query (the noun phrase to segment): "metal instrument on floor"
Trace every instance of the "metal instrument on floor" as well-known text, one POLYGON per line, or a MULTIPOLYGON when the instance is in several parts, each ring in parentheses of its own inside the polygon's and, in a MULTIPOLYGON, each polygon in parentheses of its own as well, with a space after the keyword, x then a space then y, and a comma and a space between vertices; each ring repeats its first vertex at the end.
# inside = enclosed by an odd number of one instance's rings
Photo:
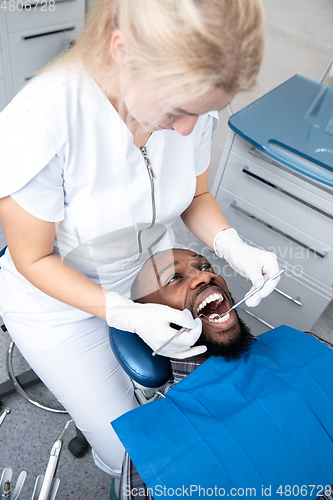
POLYGON ((33 495, 31 500, 54 500, 60 483, 59 479, 55 478, 55 475, 58 464, 63 443, 63 438, 66 431, 69 425, 74 420, 69 420, 62 431, 56 439, 52 447, 48 464, 44 476, 39 476, 36 481, 34 490, 33 495))
POLYGON ((9 414, 10 414, 10 409, 5 407, 4 407, 0 404, 1 413, 0 414, 0 427, 4 421, 6 416, 9 414))
POLYGON ((12 485, 12 478, 13 472, 11 468, 5 468, 2 473, 0 483, 0 498, 8 500, 17 500, 21 492, 27 475, 26 471, 22 471, 19 475, 15 485, 14 491, 12 485))

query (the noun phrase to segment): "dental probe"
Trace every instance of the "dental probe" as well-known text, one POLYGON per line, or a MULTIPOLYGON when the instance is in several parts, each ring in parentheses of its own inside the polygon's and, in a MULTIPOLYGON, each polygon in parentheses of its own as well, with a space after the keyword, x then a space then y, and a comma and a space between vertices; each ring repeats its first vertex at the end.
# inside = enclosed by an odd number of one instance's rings
POLYGON ((207 316, 203 313, 198 315, 198 317, 203 316, 209 319, 212 316, 219 316, 219 318, 222 318, 235 309, 240 305, 244 303, 247 299, 251 297, 263 288, 268 282, 272 281, 277 278, 284 273, 285 269, 283 269, 267 280, 260 286, 249 292, 245 295, 245 297, 238 302, 236 304, 223 314, 213 313, 209 316, 207 316))
POLYGON ((154 356, 157 354, 166 346, 182 333, 185 331, 189 331, 188 329, 184 327, 182 328, 178 327, 180 326, 172 323, 172 327, 177 329, 178 331, 170 338, 157 349, 154 352, 153 350, 152 356, 154 356))
POLYGON ((49 461, 45 473, 44 478, 40 492, 37 500, 47 500, 49 496, 52 484, 58 463, 62 447, 64 434, 69 425, 74 420, 69 420, 66 424, 64 428, 55 441, 51 450, 50 455, 49 461))

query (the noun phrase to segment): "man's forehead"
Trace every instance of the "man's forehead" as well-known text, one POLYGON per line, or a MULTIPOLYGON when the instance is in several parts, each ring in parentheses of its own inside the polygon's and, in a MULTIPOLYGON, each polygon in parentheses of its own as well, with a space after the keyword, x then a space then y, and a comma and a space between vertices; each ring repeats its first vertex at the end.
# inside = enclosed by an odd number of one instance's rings
POLYGON ((201 258, 198 254, 186 249, 170 249, 158 253, 150 258, 144 265, 139 274, 139 278, 142 290, 144 295, 148 295, 162 288, 162 284, 161 280, 164 274, 172 272, 179 266, 183 264, 189 265, 192 261, 201 258))
POLYGON ((190 250, 184 249, 170 249, 158 253, 150 258, 144 265, 140 273, 141 274, 152 273, 160 275, 162 273, 167 269, 180 265, 184 263, 187 264, 193 260, 198 260, 201 256, 190 250))

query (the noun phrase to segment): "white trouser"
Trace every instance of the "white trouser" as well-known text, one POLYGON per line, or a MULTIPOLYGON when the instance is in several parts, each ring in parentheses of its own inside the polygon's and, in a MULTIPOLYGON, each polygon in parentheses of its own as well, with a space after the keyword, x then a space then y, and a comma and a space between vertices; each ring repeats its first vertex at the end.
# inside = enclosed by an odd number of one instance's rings
POLYGON ((4 321, 9 332, 16 345, 33 370, 69 413, 92 447, 96 465, 109 474, 120 474, 124 450, 110 423, 114 419, 137 406, 130 379, 120 367, 112 352, 109 342, 109 335, 107 323, 97 317, 93 317, 65 325, 49 328, 23 325, 3 316, 4 321))

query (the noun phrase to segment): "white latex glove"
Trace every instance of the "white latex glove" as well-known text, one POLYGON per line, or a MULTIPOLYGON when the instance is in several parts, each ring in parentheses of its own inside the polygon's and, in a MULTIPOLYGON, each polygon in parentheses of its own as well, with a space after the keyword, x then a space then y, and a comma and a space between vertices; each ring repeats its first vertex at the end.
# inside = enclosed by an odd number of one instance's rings
POLYGON ((202 327, 202 323, 199 318, 193 319, 192 314, 186 309, 182 311, 166 306, 158 304, 144 304, 136 303, 128 299, 124 298, 115 292, 108 292, 106 300, 106 317, 108 325, 126 331, 135 333, 141 337, 154 351, 176 333, 176 330, 170 326, 170 322, 191 330, 182 333, 163 349, 159 353, 160 355, 172 358, 182 359, 193 356, 199 355, 207 350, 207 346, 202 346, 190 347, 197 341, 201 334, 202 327))
MULTIPOLYGON (((242 276, 251 280, 253 285, 250 291, 257 287, 261 286, 264 282, 275 274, 279 272, 279 268, 276 255, 274 253, 262 250, 251 246, 245 243, 239 236, 236 230, 231 227, 215 235, 214 242, 214 248, 215 252, 219 257, 224 258, 229 265, 233 269, 242 276)), ((264 286, 262 290, 255 294, 246 301, 247 307, 255 307, 260 303, 261 299, 268 296, 274 289, 277 285, 280 278, 278 278, 264 286)))

